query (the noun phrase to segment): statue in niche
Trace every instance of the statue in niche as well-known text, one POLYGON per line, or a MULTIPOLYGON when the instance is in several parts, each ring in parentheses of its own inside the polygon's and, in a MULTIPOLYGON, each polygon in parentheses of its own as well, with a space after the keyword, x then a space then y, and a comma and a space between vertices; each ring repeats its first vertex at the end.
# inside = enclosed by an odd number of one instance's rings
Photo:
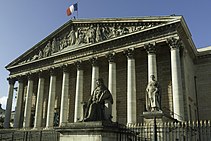
POLYGON ((92 24, 87 31, 86 36, 86 42, 89 43, 95 43, 96 33, 95 29, 94 28, 92 24))
POLYGON ((76 41, 76 44, 79 45, 83 43, 84 43, 84 34, 79 27, 77 34, 78 37, 76 41))
POLYGON ((146 90, 146 107, 147 111, 152 112, 159 111, 161 107, 160 108, 161 104, 161 98, 159 84, 155 79, 155 76, 153 75, 151 75, 150 78, 151 79, 148 84, 146 90))
POLYGON ((102 41, 102 36, 101 29, 99 25, 97 25, 96 34, 96 42, 98 42, 102 41))
POLYGON ((67 43, 71 46, 74 45, 76 41, 76 37, 74 28, 72 25, 71 30, 67 36, 69 43, 67 43))
POLYGON ((44 55, 43 53, 43 57, 46 57, 51 55, 51 42, 49 41, 45 47, 43 51, 44 55))
POLYGON ((111 121, 112 116, 111 115, 111 104, 113 104, 113 99, 111 94, 107 87, 104 84, 103 79, 100 78, 96 80, 96 85, 97 85, 88 101, 86 108, 87 106, 85 113, 85 117, 83 121, 101 121, 106 120, 111 121), (108 104, 109 102, 110 106, 105 106, 106 102, 108 104))

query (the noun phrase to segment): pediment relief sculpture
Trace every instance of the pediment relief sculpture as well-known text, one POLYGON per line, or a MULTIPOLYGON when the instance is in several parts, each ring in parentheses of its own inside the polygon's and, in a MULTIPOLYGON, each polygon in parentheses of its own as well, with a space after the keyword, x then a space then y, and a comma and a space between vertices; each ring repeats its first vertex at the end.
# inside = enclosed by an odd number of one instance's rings
POLYGON ((71 25, 70 30, 67 32, 63 32, 63 34, 59 35, 57 35, 50 40, 43 46, 39 48, 39 50, 28 58, 18 64, 24 64, 24 63, 36 60, 50 56, 55 53, 59 52, 65 49, 66 48, 76 48, 83 45, 98 43, 99 42, 114 38, 134 32, 143 30, 144 29, 148 28, 161 24, 161 23, 156 22, 158 23, 134 23, 133 25, 129 25, 124 23, 115 23, 107 25, 95 24, 90 24, 87 26, 79 26, 77 27, 73 25, 71 25))

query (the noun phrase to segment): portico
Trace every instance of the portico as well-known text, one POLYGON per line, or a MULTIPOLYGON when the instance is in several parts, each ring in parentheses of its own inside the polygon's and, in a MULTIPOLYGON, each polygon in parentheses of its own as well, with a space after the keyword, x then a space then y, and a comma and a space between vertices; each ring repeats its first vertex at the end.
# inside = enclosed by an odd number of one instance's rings
POLYGON ((9 127, 9 121, 11 112, 14 83, 18 83, 18 94, 14 126, 16 128, 52 128, 55 126, 62 126, 63 123, 72 122, 77 122, 83 118, 83 105, 88 99, 95 87, 95 80, 99 78, 103 78, 113 97, 114 101, 112 108, 112 120, 125 124, 142 122, 140 115, 145 109, 145 91, 150 75, 154 75, 161 85, 163 90, 162 95, 163 107, 169 107, 171 103, 173 108, 167 109, 175 114, 171 117, 180 121, 187 120, 183 109, 188 105, 184 105, 184 94, 182 86, 182 77, 181 75, 183 66, 181 64, 181 45, 182 41, 176 33, 174 27, 181 22, 173 22, 169 19, 169 24, 159 19, 153 21, 145 18, 146 22, 139 22, 138 19, 122 19, 116 23, 113 19, 93 21, 80 20, 72 21, 60 28, 54 33, 50 35, 44 40, 28 51, 22 56, 20 60, 16 60, 7 66, 7 69, 12 72, 9 77, 9 88, 7 108, 6 113, 5 128, 9 127), (100 30, 103 41, 98 41, 93 37, 91 41, 83 39, 90 30, 100 30), (78 39, 74 45, 69 43, 65 33, 73 26, 78 39), (172 91, 167 90, 169 86, 166 82, 171 82, 172 91), (21 113, 21 107, 24 107, 24 117, 21 113), (32 116, 32 109, 35 109, 35 114, 32 116), (109 21, 112 24, 104 24, 109 21), (161 56, 164 52, 167 56, 161 56), (115 29, 115 34, 111 32, 115 29), (23 122, 19 119, 24 118, 23 122), (59 120, 57 125, 56 120, 59 120), (44 53, 49 50, 52 51, 44 53))

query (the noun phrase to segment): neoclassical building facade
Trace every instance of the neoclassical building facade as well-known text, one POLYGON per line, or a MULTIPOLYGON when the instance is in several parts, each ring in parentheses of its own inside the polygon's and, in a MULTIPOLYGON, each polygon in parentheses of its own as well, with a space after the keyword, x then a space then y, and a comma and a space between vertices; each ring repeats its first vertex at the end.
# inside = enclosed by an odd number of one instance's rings
POLYGON ((69 21, 27 51, 5 67, 10 73, 8 78, 9 88, 4 127, 8 129, 10 120, 13 95, 14 95, 14 84, 18 85, 16 109, 15 108, 14 128, 52 128, 55 126, 62 126, 63 123, 80 121, 83 117, 83 106, 90 96, 96 85, 95 80, 102 77, 105 83, 112 94, 114 101, 112 108, 113 121, 125 124, 130 123, 139 123, 143 122, 142 114, 146 109, 146 102, 145 97, 147 84, 151 75, 154 75, 161 87, 161 108, 165 115, 179 121, 195 120, 199 119, 211 119, 211 105, 209 101, 211 100, 211 48, 196 49, 191 37, 191 34, 182 16, 164 16, 160 17, 120 18, 94 19, 78 19, 69 21))

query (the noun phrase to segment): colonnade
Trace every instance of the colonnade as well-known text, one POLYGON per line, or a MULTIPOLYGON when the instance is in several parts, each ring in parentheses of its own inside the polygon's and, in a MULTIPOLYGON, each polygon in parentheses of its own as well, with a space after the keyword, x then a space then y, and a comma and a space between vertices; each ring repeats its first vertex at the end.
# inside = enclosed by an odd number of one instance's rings
MULTIPOLYGON (((183 120, 184 114, 184 104, 183 99, 182 86, 181 82, 182 80, 181 76, 180 55, 179 48, 180 46, 178 40, 171 39, 166 42, 170 45, 171 63, 171 67, 173 94, 174 118, 178 120, 183 120)), ((50 72, 50 76, 47 111, 46 126, 42 127, 42 114, 44 91, 44 85, 45 79, 41 72, 39 75, 38 81, 37 96, 35 113, 34 128, 49 128, 53 128, 54 113, 54 109, 56 90, 56 81, 57 77, 52 68, 50 72)), ((136 98, 136 73, 134 53, 134 48, 125 50, 125 54, 127 57, 127 123, 136 123, 137 119, 136 98)), ((75 98, 74 117, 74 123, 82 119, 83 113, 83 85, 84 71, 81 66, 81 62, 79 60, 76 64, 77 69, 75 98)), ((59 126, 62 126, 62 123, 68 122, 68 107, 69 81, 70 73, 68 70, 68 66, 64 66, 63 69, 62 92, 61 95, 60 118, 59 126)), ((116 71, 115 52, 107 54, 109 68, 108 83, 108 87, 112 94, 114 101, 112 108, 113 121, 117 121, 116 93, 116 84, 118 83, 116 79, 116 71)), ((25 105, 24 113, 23 128, 30 128, 31 113, 32 101, 33 80, 30 74, 28 78, 26 98, 25 105)), ((148 78, 153 74, 157 80, 156 48, 156 44, 146 44, 145 48, 148 54, 148 78)), ((23 82, 20 78, 19 82, 17 95, 18 93, 16 108, 14 123, 14 128, 20 128, 21 126, 20 118, 21 114, 21 105, 23 102, 23 82)), ((11 114, 12 101, 13 95, 13 91, 15 82, 13 79, 9 79, 9 91, 5 118, 4 125, 5 129, 9 127, 9 122, 11 114)), ((95 81, 99 76, 99 67, 97 63, 97 58, 91 58, 92 70, 91 91, 93 91, 95 87, 95 81)))

